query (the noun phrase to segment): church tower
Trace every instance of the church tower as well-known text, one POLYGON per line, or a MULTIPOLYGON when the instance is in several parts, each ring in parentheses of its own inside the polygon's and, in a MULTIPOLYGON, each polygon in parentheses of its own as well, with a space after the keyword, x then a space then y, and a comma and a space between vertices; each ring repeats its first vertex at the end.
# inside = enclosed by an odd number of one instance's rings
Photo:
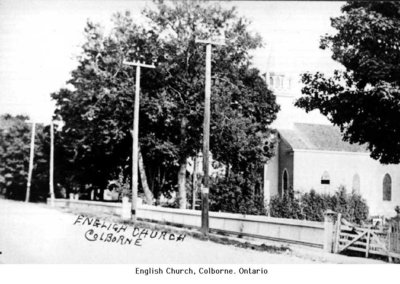
POLYGON ((292 129, 295 123, 329 124, 331 123, 317 110, 308 113, 294 105, 296 100, 302 96, 301 89, 302 89, 301 74, 308 70, 300 71, 298 70, 302 70, 301 66, 295 66, 290 62, 288 58, 282 58, 279 54, 279 50, 271 43, 267 43, 264 56, 266 64, 263 67, 265 79, 269 89, 272 90, 276 97, 277 104, 280 105, 280 110, 277 115, 277 118, 270 127, 277 129, 292 129))
POLYGON ((292 129, 295 123, 329 124, 331 123, 317 110, 307 113, 302 109, 295 106, 295 101, 302 96, 301 91, 302 86, 300 80, 300 74, 287 73, 281 72, 267 72, 265 75, 265 79, 269 89, 272 90, 276 97, 277 104, 280 105, 280 110, 277 115, 277 118, 270 127, 278 129, 292 129))

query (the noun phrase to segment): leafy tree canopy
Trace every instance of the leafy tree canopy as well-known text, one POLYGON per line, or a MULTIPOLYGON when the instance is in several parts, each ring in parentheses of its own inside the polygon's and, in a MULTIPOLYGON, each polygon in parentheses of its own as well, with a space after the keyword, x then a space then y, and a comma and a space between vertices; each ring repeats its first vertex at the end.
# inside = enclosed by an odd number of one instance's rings
POLYGON ((153 191, 175 190, 178 171, 186 174, 186 159, 198 153, 201 149, 204 102, 205 47, 194 42, 196 38, 206 39, 226 33, 227 45, 213 48, 212 61, 212 88, 211 149, 217 160, 234 166, 237 171, 249 171, 252 158, 258 164, 270 157, 272 146, 267 126, 275 119, 278 109, 274 96, 268 89, 258 70, 251 67, 251 50, 262 46, 261 38, 248 31, 249 21, 237 15, 236 8, 225 9, 217 4, 194 1, 155 1, 153 6, 141 12, 147 21, 142 25, 137 23, 128 12, 114 14, 112 28, 107 34, 100 25, 89 22, 85 29, 86 39, 78 65, 69 82, 74 89, 63 89, 51 95, 57 104, 56 117, 65 123, 61 135, 72 167, 83 174, 75 176, 78 180, 104 186, 109 178, 117 175, 119 167, 124 167, 128 176, 130 172, 131 141, 130 132, 132 125, 134 89, 134 69, 123 64, 123 60, 155 63, 156 69, 142 69, 141 82, 140 122, 139 137, 150 185, 153 191))
POLYGON ((340 126, 346 140, 352 143, 366 144, 371 152, 371 156, 383 163, 400 163, 400 31, 400 2, 366 2, 349 2, 341 8, 344 15, 331 19, 331 24, 338 32, 333 35, 325 35, 321 40, 321 49, 329 48, 333 53, 332 58, 345 66, 344 72, 336 71, 333 77, 329 78, 320 73, 313 74, 307 73, 303 75, 302 80, 305 85, 302 91, 305 96, 299 99, 295 105, 303 108, 307 111, 318 109, 334 124, 340 126))

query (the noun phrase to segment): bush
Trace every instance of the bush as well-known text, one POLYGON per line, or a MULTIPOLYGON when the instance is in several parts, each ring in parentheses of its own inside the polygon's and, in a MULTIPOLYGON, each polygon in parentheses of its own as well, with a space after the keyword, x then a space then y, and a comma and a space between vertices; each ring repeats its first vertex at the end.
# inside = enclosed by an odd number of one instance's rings
POLYGON ((262 194, 256 194, 257 190, 256 189, 259 184, 255 183, 252 179, 243 177, 243 176, 237 174, 233 174, 230 177, 222 179, 214 180, 210 189, 210 199, 209 201, 210 211, 216 211, 254 215, 265 215, 266 212, 262 194))
POLYGON ((276 217, 294 219, 304 219, 301 213, 300 202, 294 195, 293 191, 289 190, 289 192, 285 192, 283 196, 275 196, 271 198, 269 205, 270 214, 272 217, 276 217))
POLYGON ((368 219, 369 211, 368 205, 361 195, 358 194, 353 192, 353 193, 348 195, 347 204, 348 204, 347 209, 347 211, 343 212, 339 211, 346 220, 359 224, 364 221, 368 219))
POLYGON ((324 212, 329 209, 338 213, 341 213, 346 220, 359 224, 363 221, 367 220, 368 216, 368 207, 365 200, 360 195, 353 192, 349 194, 347 193, 345 188, 341 186, 333 195, 323 194, 316 193, 313 189, 307 193, 302 193, 299 197, 295 197, 292 190, 291 193, 286 193, 282 196, 276 196, 272 198, 269 204, 270 210, 270 216, 275 217, 297 219, 303 219, 313 221, 324 221, 324 212))
POLYGON ((303 219, 315 221, 322 221, 324 217, 323 216, 325 210, 331 207, 330 202, 331 204, 330 196, 325 194, 320 194, 316 193, 316 191, 312 189, 310 192, 302 194, 300 200, 301 208, 303 219))

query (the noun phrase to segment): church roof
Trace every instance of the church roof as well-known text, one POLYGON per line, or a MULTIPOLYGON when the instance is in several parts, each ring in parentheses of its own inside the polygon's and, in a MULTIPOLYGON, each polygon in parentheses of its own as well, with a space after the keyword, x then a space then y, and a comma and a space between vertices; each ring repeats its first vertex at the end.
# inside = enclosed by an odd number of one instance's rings
POLYGON ((350 152, 368 152, 368 151, 365 145, 355 144, 351 144, 348 142, 343 141, 342 135, 338 127, 330 125, 315 124, 295 123, 293 129, 278 129, 280 134, 290 145, 294 150, 298 149, 307 150, 337 151, 350 152))

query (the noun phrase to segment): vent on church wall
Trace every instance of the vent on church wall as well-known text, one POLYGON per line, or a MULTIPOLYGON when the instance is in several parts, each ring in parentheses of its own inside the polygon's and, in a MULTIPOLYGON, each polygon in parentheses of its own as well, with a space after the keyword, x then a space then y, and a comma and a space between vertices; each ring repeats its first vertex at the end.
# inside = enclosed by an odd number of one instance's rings
POLYGON ((324 185, 329 185, 330 183, 330 177, 328 172, 326 171, 325 170, 321 178, 321 184, 324 185))

